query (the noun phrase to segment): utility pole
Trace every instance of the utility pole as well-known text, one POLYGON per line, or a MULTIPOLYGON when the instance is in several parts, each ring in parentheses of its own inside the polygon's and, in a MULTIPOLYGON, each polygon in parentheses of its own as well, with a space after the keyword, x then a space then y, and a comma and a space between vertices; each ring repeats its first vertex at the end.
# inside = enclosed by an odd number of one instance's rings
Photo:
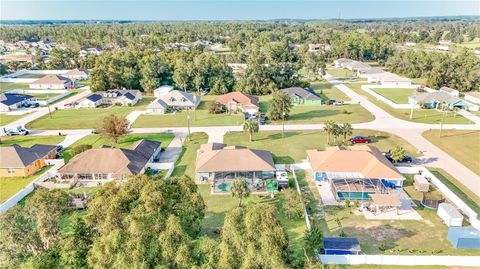
POLYGON ((188 134, 188 138, 190 142, 191 140, 191 136, 190 138, 191 133, 190 132, 190 116, 189 109, 187 106, 187 122, 188 134))
POLYGON ((416 98, 417 90, 415 90, 414 95, 412 99, 413 99, 412 101, 412 105, 410 113, 410 120, 414 119, 413 118, 414 109, 416 102, 416 98))
POLYGON ((50 119, 52 118, 50 105, 47 104, 48 110, 49 111, 49 115, 50 119))
POLYGON ((443 125, 447 110, 446 109, 446 104, 443 104, 442 102, 442 108, 443 112, 442 119, 440 125, 440 130, 439 135, 440 139, 442 137, 443 125))
POLYGON ((197 95, 195 95, 193 96, 194 104, 194 120, 196 121, 197 120, 196 113, 196 105, 197 95))
POLYGON ((285 121, 285 110, 284 106, 285 104, 283 99, 282 102, 282 138, 284 138, 284 131, 285 123, 284 125, 285 121))

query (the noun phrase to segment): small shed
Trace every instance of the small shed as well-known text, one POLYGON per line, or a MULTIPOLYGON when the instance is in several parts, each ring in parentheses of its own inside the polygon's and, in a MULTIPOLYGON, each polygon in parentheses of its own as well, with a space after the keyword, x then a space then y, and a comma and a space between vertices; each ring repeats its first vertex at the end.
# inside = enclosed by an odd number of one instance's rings
POLYGON ((415 175, 414 178, 414 186, 416 190, 423 192, 428 192, 429 190, 430 184, 428 180, 422 175, 415 175))
POLYGON ((361 250, 359 242, 357 238, 335 237, 327 237, 323 239, 323 243, 325 252, 325 254, 330 255, 344 255, 349 254, 358 255, 361 250))
POLYGON ((440 203, 437 212, 437 214, 447 226, 452 227, 452 226, 457 227, 461 227, 463 222, 463 215, 452 205, 448 203, 440 203))
POLYGON ((450 227, 448 231, 448 239, 456 249, 480 249, 480 231, 472 227, 450 227))

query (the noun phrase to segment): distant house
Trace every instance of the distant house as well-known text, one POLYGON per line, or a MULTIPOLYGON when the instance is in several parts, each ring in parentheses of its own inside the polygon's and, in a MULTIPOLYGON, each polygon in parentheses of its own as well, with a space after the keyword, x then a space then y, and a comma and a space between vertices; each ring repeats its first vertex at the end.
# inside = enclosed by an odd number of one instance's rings
POLYGON ((16 109, 20 107, 25 104, 27 104, 36 100, 36 98, 30 95, 13 93, 1 93, 0 96, 0 111, 5 112, 11 111, 16 109))
POLYGON ((89 77, 89 72, 87 69, 81 68, 77 68, 72 70, 71 70, 64 74, 63 76, 64 76, 72 80, 87 80, 89 77))
POLYGON ((329 51, 331 50, 331 46, 327 44, 308 44, 308 51, 311 52, 322 52, 329 51))
POLYGON ((311 165, 315 180, 320 181, 338 179, 378 179, 393 184, 398 187, 402 187, 405 177, 400 174, 389 160, 374 146, 352 146, 345 149, 337 147, 328 147, 324 150, 307 150, 307 157, 311 165))
POLYGON ((466 92, 464 96, 465 100, 469 101, 476 104, 480 104, 480 92, 478 91, 473 91, 471 92, 466 92))
POLYGON ((101 55, 102 51, 96 48, 87 48, 85 49, 84 49, 80 51, 80 55, 81 57, 85 57, 90 54, 92 55, 96 55, 97 56, 101 55))
POLYGON ((444 92, 450 94, 450 95, 455 97, 459 97, 459 91, 448 87, 441 87, 439 90, 439 91, 444 92))
POLYGON ((148 113, 157 114, 164 114, 169 112, 169 111, 190 109, 191 110, 195 110, 198 105, 199 105, 201 97, 190 93, 181 91, 174 90, 160 96, 152 102, 146 107, 148 113))
POLYGON ((414 42, 405 42, 405 46, 411 47, 415 47, 416 45, 416 43, 414 42))
POLYGON ((202 144, 197 154, 196 167, 196 176, 197 180, 206 181, 212 181, 213 193, 222 193, 229 192, 231 185, 235 179, 241 177, 247 180, 252 191, 257 192, 261 192, 266 190, 266 181, 269 179, 274 179, 276 170, 272 155, 269 151, 249 149, 241 146, 227 146, 226 144, 214 143, 202 144))
POLYGON ((154 93, 154 97, 160 97, 160 96, 168 93, 173 90, 174 90, 174 87, 169 85, 164 85, 157 88, 153 91, 154 93))
POLYGON ((339 68, 343 68, 346 67, 346 63, 347 64, 353 61, 353 60, 345 58, 340 58, 334 61, 334 65, 339 68))
POLYGON ((467 102, 457 97, 453 96, 448 93, 441 91, 433 92, 419 94, 409 97, 409 103, 412 104, 412 103, 419 104, 419 103, 423 104, 424 108, 431 109, 437 109, 441 108, 441 104, 446 104, 447 108, 450 109, 458 108, 459 109, 468 109, 469 105, 467 102))
POLYGON ((251 115, 258 113, 259 109, 259 97, 239 92, 232 92, 219 96, 216 100, 217 103, 224 105, 228 112, 234 112, 232 113, 241 112, 247 113, 251 115))
POLYGON ((356 72, 360 70, 364 70, 372 68, 369 64, 358 61, 351 61, 344 64, 344 68, 346 68, 352 71, 356 72))
POLYGON ((437 48, 436 49, 440 51, 449 51, 449 46, 447 45, 439 45, 435 47, 437 48))
POLYGON ((368 79, 375 76, 376 75, 386 72, 383 69, 379 68, 371 68, 369 69, 362 69, 357 71, 357 77, 362 78, 366 78, 368 79))
POLYGON ((57 151, 56 146, 48 145, 36 144, 29 148, 20 146, 16 144, 5 147, 0 147, 0 168, 0 177, 26 177, 31 175, 41 169, 46 165, 45 160, 55 158, 57 151))
POLYGON ((244 63, 228 63, 227 65, 231 68, 233 73, 237 73, 244 70, 248 67, 248 65, 244 63))
POLYGON ((51 74, 43 77, 29 84, 30 89, 67 89, 75 86, 74 81, 66 77, 58 75, 51 74))
POLYGON ((363 76, 367 78, 368 82, 373 83, 379 83, 384 86, 391 87, 408 87, 412 85, 412 81, 409 79, 390 72, 376 72, 372 73, 366 74, 363 76))
POLYGON ((293 104, 319 105, 323 104, 322 103, 322 98, 315 92, 312 89, 308 88, 305 89, 300 87, 292 87, 290 88, 282 89, 281 91, 287 94, 291 99, 293 104))
POLYGON ((79 107, 84 108, 94 108, 100 105, 108 105, 119 104, 125 106, 133 106, 138 103, 138 101, 142 99, 142 93, 138 90, 121 90, 113 89, 115 90, 100 91, 92 94, 86 97, 86 98, 79 102, 79 107))
POLYGON ((160 142, 143 139, 134 143, 130 149, 117 148, 113 147, 103 147, 90 149, 79 154, 74 157, 65 165, 58 170, 57 177, 58 181, 81 182, 105 182, 115 180, 126 180, 128 176, 140 174, 144 173, 147 167, 148 163, 152 162, 159 156, 161 149, 160 142))

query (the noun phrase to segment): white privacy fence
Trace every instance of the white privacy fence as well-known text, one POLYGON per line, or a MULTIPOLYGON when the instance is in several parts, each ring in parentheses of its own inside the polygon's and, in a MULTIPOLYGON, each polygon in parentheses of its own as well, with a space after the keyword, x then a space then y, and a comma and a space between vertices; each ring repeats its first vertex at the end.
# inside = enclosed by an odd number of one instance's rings
POLYGON ((421 170, 423 175, 431 179, 431 183, 435 185, 449 200, 465 214, 468 216, 470 224, 477 229, 480 230, 480 222, 478 219, 478 215, 470 207, 442 182, 434 175, 430 171, 424 167, 397 167, 400 173, 409 174, 416 174, 421 170))
POLYGON ((439 256, 435 255, 427 256, 399 255, 319 255, 322 264, 343 264, 358 265, 365 264, 388 265, 422 266, 423 265, 452 266, 480 266, 480 256, 439 256))
MULTIPOLYGON (((398 104, 372 90, 372 89, 379 88, 392 88, 388 86, 378 85, 362 85, 361 88, 377 99, 380 100, 385 103, 394 108, 399 109, 411 109, 413 105, 409 104, 398 104)), ((418 86, 414 85, 409 87, 404 87, 407 88, 415 88, 418 86)), ((415 108, 419 108, 419 106, 415 104, 415 108)))
POLYGON ((165 179, 170 177, 175 167, 175 165, 174 167, 175 162, 170 162, 166 163, 148 163, 147 166, 148 167, 152 168, 150 169, 163 170, 167 170, 167 172, 164 177, 165 179))
POLYGON ((35 184, 42 182, 51 177, 55 176, 59 168, 64 165, 64 159, 50 159, 45 161, 47 165, 53 165, 53 166, 30 183, 21 190, 11 197, 6 201, 0 205, 0 212, 4 212, 14 206, 26 196, 32 192, 35 188, 35 184))

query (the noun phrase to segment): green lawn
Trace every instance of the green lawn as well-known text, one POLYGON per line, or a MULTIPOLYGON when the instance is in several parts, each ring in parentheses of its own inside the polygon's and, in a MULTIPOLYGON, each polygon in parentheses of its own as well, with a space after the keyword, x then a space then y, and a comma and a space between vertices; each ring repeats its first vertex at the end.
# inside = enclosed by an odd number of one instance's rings
POLYGON ((1 137, 1 141, 0 146, 9 146, 13 144, 17 144, 24 147, 30 147, 35 144, 57 145, 58 144, 64 140, 66 138, 63 136, 35 136, 29 135, 27 136, 7 136, 1 137))
POLYGON ((356 73, 350 70, 343 68, 331 68, 333 69, 328 69, 326 72, 332 76, 335 77, 356 77, 356 73))
MULTIPOLYGON (((422 123, 436 124, 440 124, 443 114, 442 112, 434 109, 415 109, 414 111, 413 120, 410 120, 410 109, 396 109, 379 100, 378 100, 371 95, 361 89, 361 85, 365 85, 362 83, 352 83, 347 86, 359 94, 366 97, 370 101, 390 114, 395 117, 404 120, 422 123)), ((444 123, 447 124, 474 124, 473 122, 466 118, 453 111, 448 111, 444 123)))
POLYGON ((161 147, 166 149, 175 136, 170 133, 151 133, 149 134, 128 134, 120 138, 116 145, 110 140, 100 135, 96 134, 89 135, 77 141, 69 147, 63 151, 63 157, 66 163, 73 157, 71 149, 78 145, 85 144, 92 145, 92 147, 100 147, 104 145, 115 146, 121 148, 130 148, 133 143, 137 141, 143 139, 147 139, 162 142, 161 147))
POLYGON ((480 175, 480 131, 466 130, 443 130, 442 137, 439 137, 440 130, 430 130, 423 133, 422 135, 431 142, 443 150, 477 174, 480 175))
MULTIPOLYGON (((202 100, 196 111, 190 111, 190 126, 226 126, 241 125, 244 119, 243 114, 234 114, 230 115, 226 114, 210 114, 208 111, 209 104, 218 96, 202 96, 202 100)), ((155 127, 187 127, 187 111, 181 111, 174 114, 172 113, 161 115, 141 115, 134 123, 132 127, 136 128, 155 127)))
POLYGON ((0 204, 4 202, 19 191, 21 190, 40 175, 50 168, 50 166, 46 166, 40 170, 36 173, 35 174, 28 177, 0 177, 0 204))
POLYGON ((28 112, 27 114, 19 115, 12 115, 0 114, 0 126, 8 125, 9 124, 29 114, 28 112))
POLYGON ((180 156, 175 165, 175 169, 172 173, 172 176, 180 176, 185 174, 189 176, 194 179, 195 177, 195 167, 196 155, 200 145, 208 142, 208 135, 205 133, 192 133, 190 139, 187 138, 184 143, 181 155, 180 156))
POLYGON ((35 97, 36 97, 36 99, 40 101, 41 100, 47 100, 56 96, 60 95, 61 94, 53 93, 29 93, 27 94, 35 97))
MULTIPOLYGON (((268 150, 272 152, 275 163, 291 163, 300 162, 306 159, 306 149, 324 149, 327 139, 326 133, 322 131, 287 131, 283 139, 280 131, 262 131, 254 135, 254 141, 249 143, 247 134, 242 132, 230 132, 225 135, 224 142, 229 145, 241 145, 256 149, 268 150)), ((405 148, 408 154, 415 157, 419 155, 417 150, 406 141, 401 138, 394 135, 378 131, 364 130, 355 130, 353 136, 358 135, 371 136, 374 141, 371 145, 378 147, 382 151, 387 151, 395 146, 399 145, 405 148)))
POLYGON ((132 107, 122 106, 114 106, 107 108, 85 109, 67 109, 52 111, 51 118, 48 114, 26 125, 28 129, 38 129, 40 130, 49 129, 59 130, 60 129, 84 129, 89 128, 93 129, 97 127, 98 123, 105 117, 112 114, 123 117, 127 116, 131 112, 135 110, 142 110, 154 99, 151 97, 145 97, 136 105, 132 107))
POLYGON ((410 96, 414 95, 415 89, 407 88, 372 88, 371 90, 383 96, 388 99, 397 104, 408 104, 408 100, 410 96))
MULTIPOLYGON (((301 105, 295 106, 291 109, 289 117, 285 124, 316 124, 325 123, 325 121, 330 120, 341 123, 359 123, 371 121, 375 120, 374 116, 360 105, 356 104, 350 104, 341 106, 325 105, 319 106, 301 105)), ((282 121, 272 122, 269 121, 270 124, 282 124, 282 121)))
POLYGON ((29 89, 29 84, 23 83, 2 82, 1 82, 0 83, 0 92, 4 92, 12 90, 22 90, 29 89))
POLYGON ((478 196, 452 176, 442 169, 438 168, 428 167, 428 170, 433 174, 443 183, 451 190, 461 199, 473 210, 480 215, 480 197, 478 196))
POLYGON ((38 74, 28 73, 24 73, 26 74, 22 74, 16 77, 17 78, 41 78, 45 76, 44 74, 38 74))
POLYGON ((310 84, 310 87, 316 91, 322 97, 324 101, 332 100, 343 101, 348 101, 351 99, 350 98, 331 84, 325 80, 320 80, 322 81, 316 81, 310 84))

